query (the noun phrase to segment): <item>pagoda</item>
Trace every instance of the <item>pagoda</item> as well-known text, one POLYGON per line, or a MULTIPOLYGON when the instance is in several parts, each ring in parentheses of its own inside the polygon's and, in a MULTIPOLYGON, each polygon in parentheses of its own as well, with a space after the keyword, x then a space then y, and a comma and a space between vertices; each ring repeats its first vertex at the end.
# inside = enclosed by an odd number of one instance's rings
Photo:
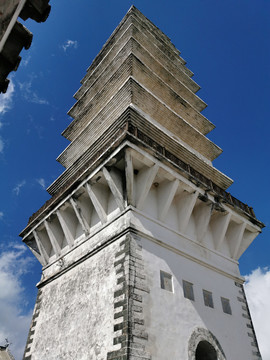
POLYGON ((261 359, 243 287, 244 280, 239 273, 238 260, 264 226, 256 217, 252 208, 231 195, 227 190, 232 183, 231 179, 213 166, 212 161, 221 154, 221 149, 206 136, 215 127, 201 112, 207 106, 196 94, 200 87, 192 79, 193 73, 186 67, 186 63, 168 37, 132 6, 92 63, 81 82, 81 86, 74 96, 77 101, 68 113, 74 119, 62 134, 71 142, 57 159, 66 169, 47 189, 51 197, 29 220, 28 224, 21 234, 23 240, 42 265, 42 276, 38 286, 38 294, 23 360, 137 360, 141 359, 168 360, 261 359))

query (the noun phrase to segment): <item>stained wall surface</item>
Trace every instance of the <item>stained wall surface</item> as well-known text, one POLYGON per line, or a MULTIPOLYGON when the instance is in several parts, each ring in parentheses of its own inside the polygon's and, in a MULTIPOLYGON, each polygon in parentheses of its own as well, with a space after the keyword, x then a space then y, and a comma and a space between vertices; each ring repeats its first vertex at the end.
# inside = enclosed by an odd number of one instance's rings
POLYGON ((117 241, 107 246, 106 251, 97 253, 61 276, 51 282, 41 289, 40 313, 34 331, 34 341, 31 347, 32 360, 47 360, 78 359, 82 360, 95 359, 100 360, 106 358, 107 351, 112 348, 113 330, 113 302, 114 298, 113 293, 116 282, 114 269, 113 265, 114 261, 114 255, 118 248, 118 243, 117 241))

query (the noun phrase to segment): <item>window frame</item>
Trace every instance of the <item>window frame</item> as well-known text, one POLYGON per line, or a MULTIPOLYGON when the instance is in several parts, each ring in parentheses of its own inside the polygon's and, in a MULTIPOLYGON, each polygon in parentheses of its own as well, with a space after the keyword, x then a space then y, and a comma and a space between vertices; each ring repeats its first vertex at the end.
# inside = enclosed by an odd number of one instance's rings
POLYGON ((160 270, 160 285, 161 289, 165 290, 172 293, 174 292, 173 283, 173 278, 172 274, 169 273, 162 270, 160 270))
POLYGON ((182 280, 183 288, 183 293, 184 297, 192 301, 195 301, 194 291, 193 287, 193 283, 190 282, 186 280, 182 280))
POLYGON ((207 307, 214 309, 214 306, 213 295, 211 291, 203 289, 203 295, 204 305, 207 307))
POLYGON ((222 297, 221 298, 221 303, 223 311, 225 314, 232 315, 232 311, 230 301, 230 299, 222 297))

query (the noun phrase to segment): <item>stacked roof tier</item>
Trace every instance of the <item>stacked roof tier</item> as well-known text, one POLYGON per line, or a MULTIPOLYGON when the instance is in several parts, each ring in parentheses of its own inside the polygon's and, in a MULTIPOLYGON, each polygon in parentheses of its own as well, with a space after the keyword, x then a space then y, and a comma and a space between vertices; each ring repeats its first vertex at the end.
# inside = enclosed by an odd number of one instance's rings
POLYGON ((232 180, 212 166, 212 161, 221 153, 221 149, 205 136, 214 128, 213 124, 200 113, 207 106, 196 94, 200 87, 191 79, 193 74, 185 65, 185 61, 179 56, 179 52, 165 35, 136 9, 132 7, 106 43, 87 71, 82 81, 82 85, 75 95, 77 101, 68 114, 75 118, 62 134, 72 143, 60 154, 57 160, 67 169, 63 173, 48 189, 51 196, 59 191, 94 155, 98 144, 98 149, 110 145, 110 141, 127 121, 168 150, 175 156, 221 188, 226 189, 231 185, 232 180))

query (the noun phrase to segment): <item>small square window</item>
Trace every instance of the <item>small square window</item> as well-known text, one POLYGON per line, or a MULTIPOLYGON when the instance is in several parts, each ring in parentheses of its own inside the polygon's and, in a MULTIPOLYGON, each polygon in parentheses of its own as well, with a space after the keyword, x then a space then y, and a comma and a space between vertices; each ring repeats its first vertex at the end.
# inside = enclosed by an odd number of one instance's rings
POLYGON ((212 308, 214 308, 212 293, 206 290, 203 290, 203 294, 204 302, 205 306, 212 308))
POLYGON ((193 288, 193 284, 187 281, 183 280, 183 287, 184 297, 186 298, 194 301, 195 300, 194 295, 193 288))
POLYGON ((161 288, 170 292, 173 292, 172 279, 172 275, 163 271, 160 271, 160 278, 161 288))
POLYGON ((230 304, 230 300, 225 298, 221 297, 221 301, 223 310, 224 313, 229 314, 231 315, 232 313, 230 304))

